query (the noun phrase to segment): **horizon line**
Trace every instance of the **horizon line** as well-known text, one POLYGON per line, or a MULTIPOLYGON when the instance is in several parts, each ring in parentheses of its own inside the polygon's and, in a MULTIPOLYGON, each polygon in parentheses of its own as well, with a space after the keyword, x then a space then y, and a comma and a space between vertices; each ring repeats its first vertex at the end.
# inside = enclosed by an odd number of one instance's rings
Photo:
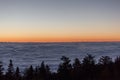
POLYGON ((54 42, 46 41, 45 42, 39 41, 0 41, 0 43, 79 43, 86 42, 84 43, 91 42, 95 43, 94 42, 96 43, 97 42, 120 42, 120 41, 52 41, 54 42))

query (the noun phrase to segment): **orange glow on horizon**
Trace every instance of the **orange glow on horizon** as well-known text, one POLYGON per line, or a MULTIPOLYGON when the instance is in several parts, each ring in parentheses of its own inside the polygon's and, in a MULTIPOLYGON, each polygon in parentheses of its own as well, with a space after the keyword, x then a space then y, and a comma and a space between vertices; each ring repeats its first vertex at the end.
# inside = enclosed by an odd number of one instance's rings
POLYGON ((96 37, 92 37, 94 38, 90 37, 92 38, 88 37, 87 38, 85 37, 78 38, 72 37, 74 38, 70 37, 58 38, 26 38, 28 37, 24 38, 20 37, 22 38, 2 38, 1 37, 0 42, 120 42, 120 39, 115 37, 114 38, 110 38, 102 37, 103 38, 99 37, 100 38, 96 37))

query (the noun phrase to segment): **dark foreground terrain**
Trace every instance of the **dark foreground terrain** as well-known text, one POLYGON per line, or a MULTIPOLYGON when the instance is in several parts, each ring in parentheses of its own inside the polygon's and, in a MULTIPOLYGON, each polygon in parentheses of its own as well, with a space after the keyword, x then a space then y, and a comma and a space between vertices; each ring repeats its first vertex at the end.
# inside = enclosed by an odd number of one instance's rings
POLYGON ((108 56, 103 56, 97 61, 95 61, 94 56, 93 56, 89 54, 85 56, 81 62, 77 57, 74 61, 74 63, 71 63, 69 58, 64 56, 60 59, 63 61, 58 67, 58 68, 57 72, 51 72, 49 66, 44 64, 44 62, 42 62, 40 66, 36 66, 35 68, 31 65, 30 67, 25 69, 23 73, 20 71, 18 66, 15 70, 12 61, 11 59, 6 72, 2 66, 2 62, 0 62, 0 80, 120 80, 120 56, 116 57, 116 59, 114 60, 108 56))

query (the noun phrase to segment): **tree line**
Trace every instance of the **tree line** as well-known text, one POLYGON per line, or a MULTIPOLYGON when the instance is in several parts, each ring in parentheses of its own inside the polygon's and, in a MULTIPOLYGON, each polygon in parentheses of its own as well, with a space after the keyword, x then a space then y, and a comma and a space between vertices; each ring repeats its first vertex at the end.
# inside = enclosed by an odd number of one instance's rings
POLYGON ((0 64, 0 80, 120 80, 120 56, 116 57, 117 58, 113 61, 109 56, 103 56, 97 61, 96 62, 95 57, 89 54, 87 54, 81 61, 77 58, 75 59, 73 63, 71 63, 71 61, 68 57, 62 56, 61 60, 62 60, 58 67, 57 72, 54 72, 50 71, 50 69, 48 65, 44 64, 44 62, 42 62, 40 66, 33 67, 32 65, 24 70, 24 71, 22 74, 18 66, 16 69, 14 68, 12 60, 9 61, 9 63, 7 71, 4 71, 4 69, 1 61, 0 64))

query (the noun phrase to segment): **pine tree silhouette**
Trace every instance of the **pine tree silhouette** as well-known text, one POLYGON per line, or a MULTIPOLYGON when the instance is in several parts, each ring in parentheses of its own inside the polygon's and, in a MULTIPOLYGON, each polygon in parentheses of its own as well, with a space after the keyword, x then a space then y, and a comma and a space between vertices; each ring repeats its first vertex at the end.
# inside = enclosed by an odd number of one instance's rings
POLYGON ((10 62, 8 66, 8 71, 6 73, 6 80, 14 80, 14 69, 13 64, 11 59, 10 62))
POLYGON ((61 80, 71 80, 72 78, 71 79, 72 66, 70 63, 70 61, 68 57, 62 56, 61 60, 64 62, 60 64, 57 72, 58 72, 58 78, 61 80))
POLYGON ((3 80, 4 76, 3 78, 3 68, 4 70, 1 60, 0 62, 0 80, 3 80))
POLYGON ((110 80, 114 77, 111 76, 114 76, 113 71, 113 65, 112 58, 111 58, 108 56, 103 56, 99 59, 99 63, 97 64, 101 64, 101 75, 100 75, 103 80, 110 80))
POLYGON ((17 67, 15 73, 15 80, 21 80, 21 75, 19 69, 19 67, 17 67))
POLYGON ((83 72, 83 76, 85 80, 93 80, 95 77, 95 61, 94 56, 90 55, 92 54, 87 54, 83 59, 82 63, 83 61, 82 66, 83 72))
POLYGON ((73 64, 73 73, 72 71, 73 80, 80 80, 82 77, 82 67, 81 63, 78 58, 76 58, 73 64))
POLYGON ((27 69, 26 69, 24 77, 25 77, 25 80, 33 80, 34 78, 34 70, 32 65, 27 69))
POLYGON ((116 80, 120 80, 120 56, 117 56, 115 60, 114 69, 114 76, 116 80))
POLYGON ((14 72, 14 70, 13 64, 11 59, 7 70, 8 71, 3 71, 2 61, 1 63, 0 61, 0 80, 120 80, 120 56, 117 57, 114 61, 108 56, 102 56, 98 61, 98 63, 95 63, 95 61, 94 56, 88 54, 83 58, 82 63, 77 57, 72 64, 70 61, 72 61, 67 57, 64 56, 61 58, 62 62, 59 66, 57 72, 51 72, 49 66, 44 64, 44 62, 41 63, 41 65, 34 68, 33 68, 32 64, 28 69, 27 67, 25 71, 24 69, 24 75, 22 72, 21 74, 18 66, 14 72))

